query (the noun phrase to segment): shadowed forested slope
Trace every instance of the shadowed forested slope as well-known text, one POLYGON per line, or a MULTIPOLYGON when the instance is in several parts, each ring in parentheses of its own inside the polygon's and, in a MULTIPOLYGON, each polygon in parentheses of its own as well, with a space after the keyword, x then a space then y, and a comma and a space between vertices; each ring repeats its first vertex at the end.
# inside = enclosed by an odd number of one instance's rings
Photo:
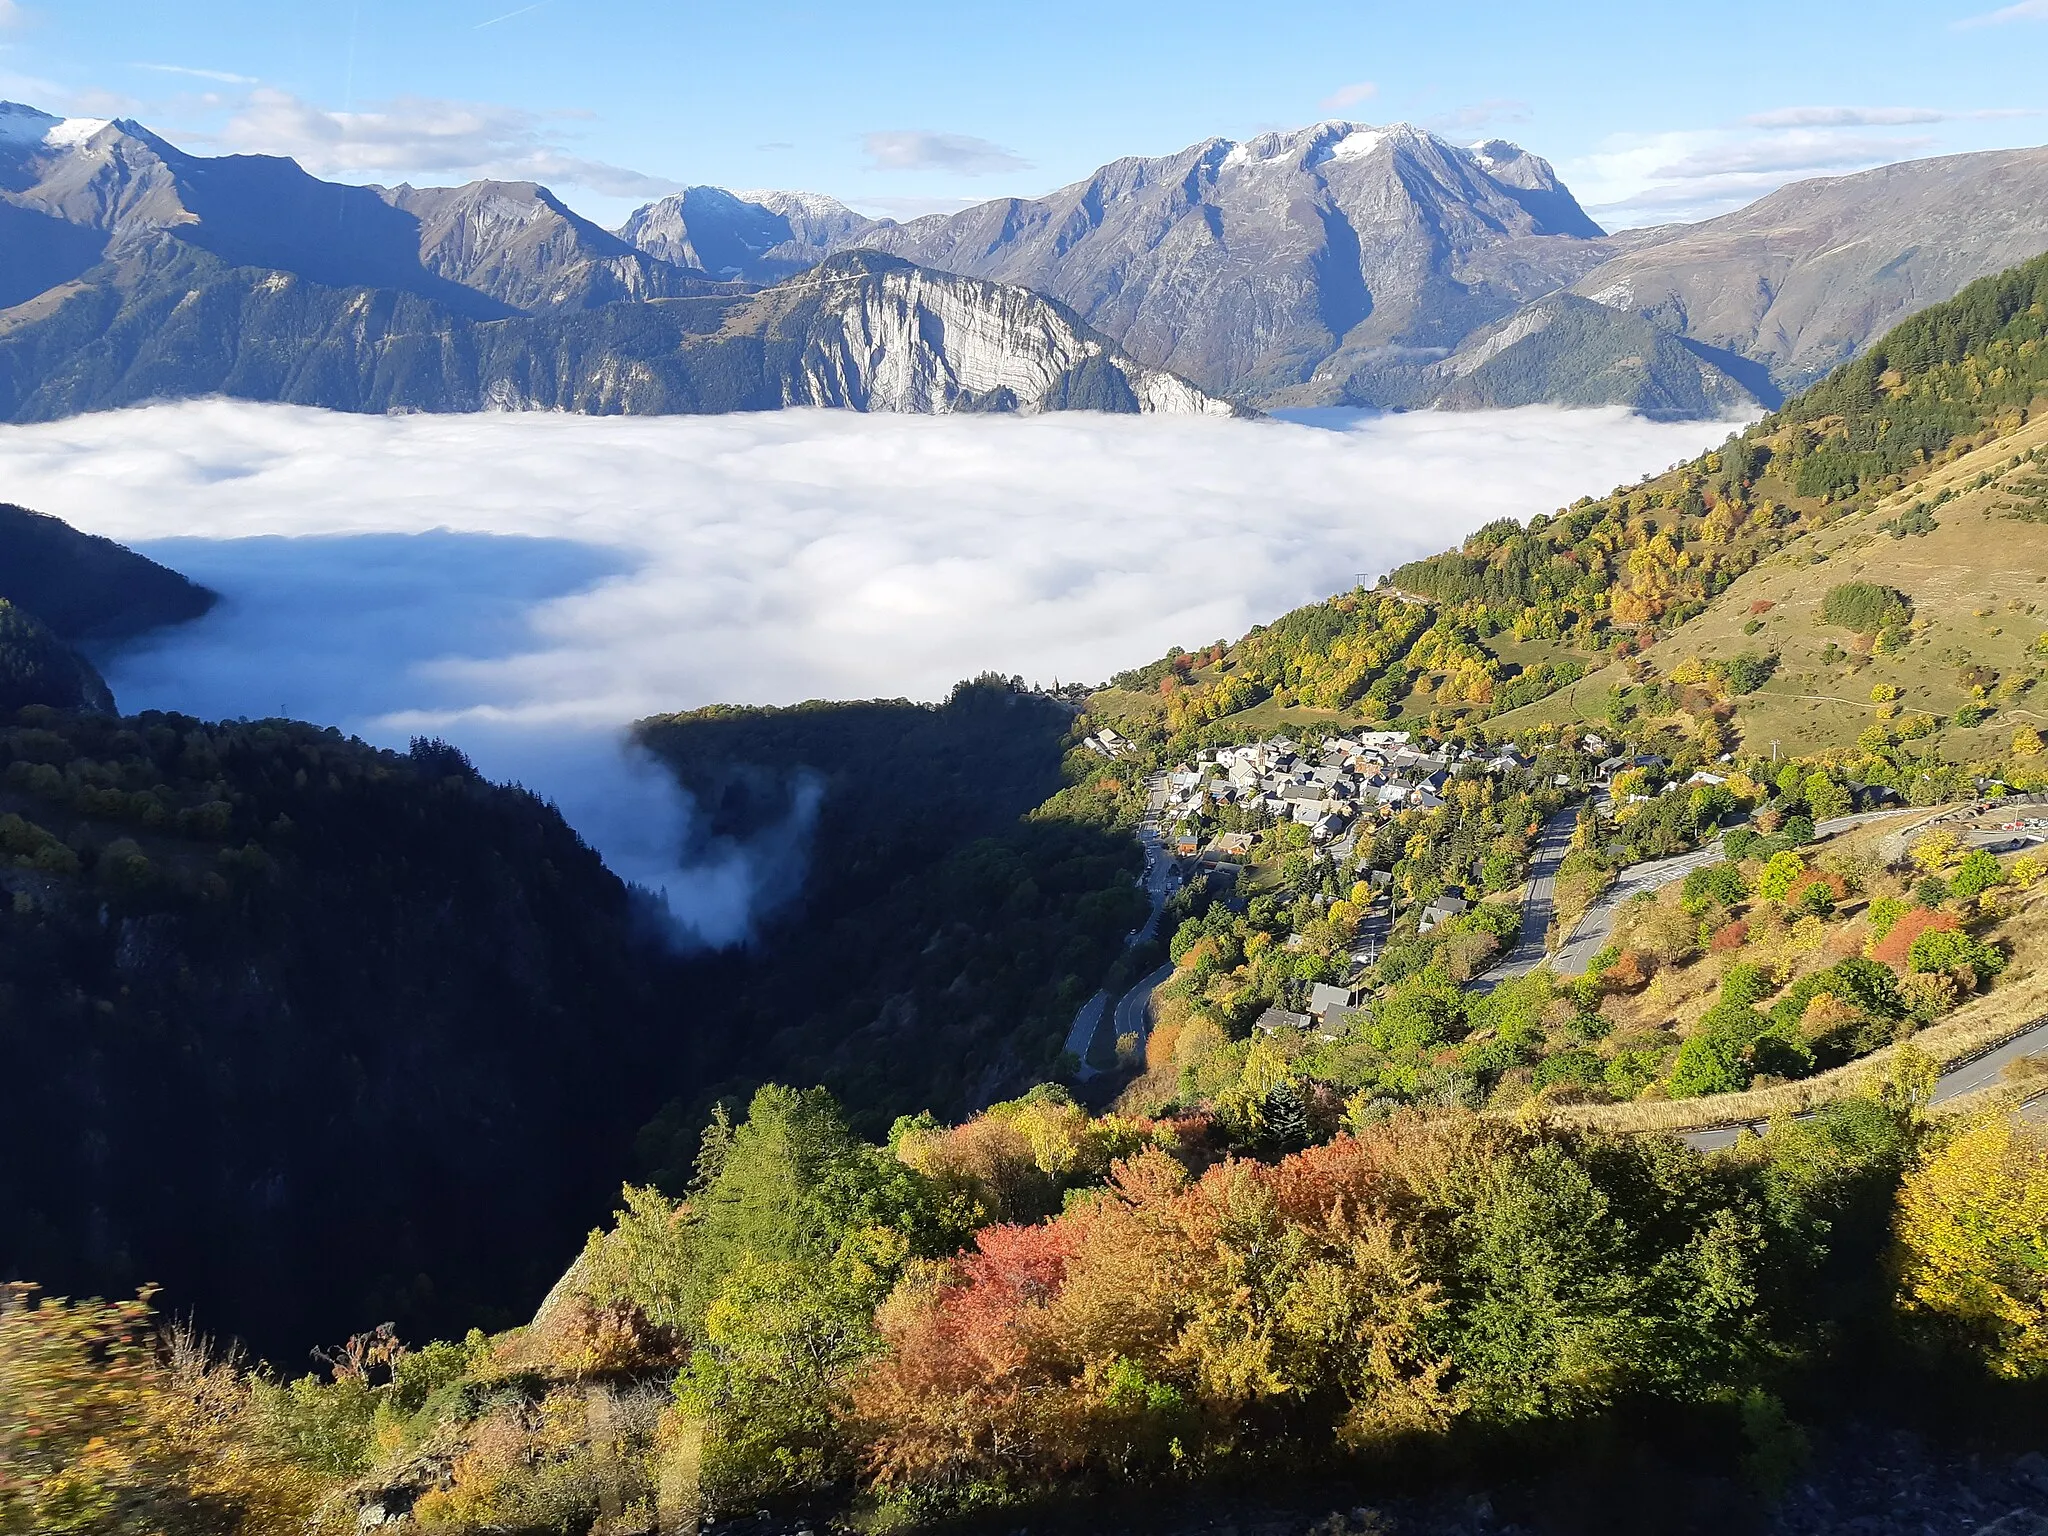
POLYGON ((128 719, 25 710, 0 734, 0 1062, 0 1273, 103 1294, 160 1281, 170 1303, 295 1359, 312 1340, 389 1316, 417 1328, 509 1317, 545 1289, 558 1254, 602 1206, 626 1159, 629 1130, 655 1106, 650 1072, 687 1070, 688 1031, 656 1029, 656 958, 636 946, 628 892, 551 809, 526 792, 482 781, 454 750, 426 743, 409 756, 377 751, 332 731, 285 721, 217 724, 154 713, 128 719))

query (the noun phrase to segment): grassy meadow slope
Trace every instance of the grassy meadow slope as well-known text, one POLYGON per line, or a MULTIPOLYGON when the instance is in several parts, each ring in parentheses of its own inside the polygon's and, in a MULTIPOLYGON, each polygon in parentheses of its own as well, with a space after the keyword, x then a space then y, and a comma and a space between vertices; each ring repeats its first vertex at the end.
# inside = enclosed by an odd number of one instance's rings
POLYGON ((1875 724, 1886 702, 1898 706, 1888 718, 1931 717, 1942 723, 1941 749, 1956 760, 1999 756, 2019 725, 2048 725, 2047 701, 2017 687, 2048 663, 2039 642, 2048 625, 2048 524, 2014 518, 2012 510, 2040 494, 2037 452, 2048 447, 2048 417, 2037 418, 1839 519, 1803 534, 1759 563, 1648 655, 1609 663, 1553 696, 1497 717, 1493 727, 1510 734, 1530 724, 1564 724, 1605 715, 1610 690, 1669 675, 1688 659, 1725 662, 1758 651, 1778 656, 1776 672, 1753 692, 1730 700, 1742 740, 1795 755, 1842 747, 1875 724), (1912 599, 1907 644, 1894 652, 1859 646, 1859 635, 1824 620, 1821 610, 1828 591, 1853 581, 1890 586, 1912 599), (1947 493, 1927 532, 1893 537, 1888 524, 1947 493), (1957 712, 1985 699, 2001 706, 1979 726, 1958 725, 1957 712))
POLYGON ((1118 678, 1090 709, 1152 741, 1238 737, 1266 728, 1395 723, 1442 735, 1483 726, 1490 737, 1585 719, 1638 735, 1673 724, 1711 753, 1778 740, 1788 750, 1850 749, 1875 723, 1910 740, 1939 736, 1948 754, 1982 756, 2036 716, 2025 695, 2044 660, 2032 614, 2048 549, 2048 483, 2034 456, 2048 441, 2040 406, 2048 396, 2048 257, 1981 282, 1898 326, 1863 356, 1720 447, 1670 471, 1520 524, 1504 519, 1479 530, 1461 547, 1399 569, 1382 589, 1342 594, 1195 654, 1177 652, 1118 678), (1862 580, 1902 593, 1893 621, 1857 628, 1819 622, 1818 608, 1831 589, 1862 580))

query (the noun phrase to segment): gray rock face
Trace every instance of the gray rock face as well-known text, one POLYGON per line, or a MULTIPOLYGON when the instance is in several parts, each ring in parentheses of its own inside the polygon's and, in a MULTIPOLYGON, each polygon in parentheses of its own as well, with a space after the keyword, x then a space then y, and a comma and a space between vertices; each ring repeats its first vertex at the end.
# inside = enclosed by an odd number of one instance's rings
POLYGON ((498 300, 515 309, 589 308, 608 303, 680 296, 704 291, 708 278, 688 265, 655 258, 569 210, 548 190, 533 183, 485 181, 454 188, 417 189, 408 185, 378 190, 384 201, 419 221, 419 260, 431 273, 498 300))
POLYGON ((1624 314, 1642 316, 1663 330, 1762 364, 1778 390, 1790 393, 1816 380, 1909 314, 1952 297, 1965 285, 2048 251, 2048 148, 1977 153, 1902 163, 1859 174, 1797 183, 1729 216, 1636 236, 1631 248, 1577 281, 1573 291, 1624 314))
POLYGON ((884 227, 819 194, 781 192, 732 193, 716 187, 698 185, 637 210, 618 232, 622 240, 664 262, 703 270, 714 277, 772 284, 815 265, 836 250, 862 244, 865 233, 884 227))
POLYGON ((727 322, 727 333, 802 334, 804 345, 784 384, 786 404, 922 413, 999 410, 1029 413, 1072 408, 1151 413, 1231 415, 1240 411, 1168 372, 1139 364, 1067 310, 1026 289, 922 269, 904 261, 854 252, 754 299, 727 322))
POLYGON ((236 156, 211 159, 188 155, 131 121, 60 120, 16 104, 0 104, 0 199, 20 213, 39 217, 38 235, 72 252, 72 278, 101 259, 120 259, 167 235, 209 252, 228 264, 290 272, 324 284, 372 286, 413 293, 480 317, 507 314, 512 307, 434 272, 422 261, 420 221, 372 189, 322 182, 280 157, 236 156))
POLYGON ((1378 377, 1446 356, 1471 331, 1571 282, 1608 257, 1601 233, 1540 158, 1500 142, 1465 149, 1404 124, 1382 129, 1331 121, 1238 144, 1217 138, 1162 159, 1123 159, 1041 200, 1009 200, 860 233, 859 242, 938 268, 1022 284, 1060 299, 1143 362, 1175 371, 1214 391, 1264 403, 1379 403, 1378 377))

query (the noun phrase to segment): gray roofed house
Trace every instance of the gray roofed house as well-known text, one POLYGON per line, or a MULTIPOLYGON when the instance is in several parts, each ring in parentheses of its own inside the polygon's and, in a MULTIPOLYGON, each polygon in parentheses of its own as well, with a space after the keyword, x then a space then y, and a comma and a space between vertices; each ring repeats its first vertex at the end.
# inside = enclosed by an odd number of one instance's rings
POLYGON ((1348 1008, 1354 1004, 1356 995, 1352 990, 1324 983, 1314 983, 1311 988, 1307 1011, 1309 1015, 1319 1020, 1325 1019, 1333 1009, 1348 1008))
POLYGON ((1443 895, 1434 899, 1424 910, 1419 926, 1419 932, 1428 932, 1435 926, 1451 917, 1459 915, 1469 910, 1469 904, 1462 898, 1452 895, 1443 895))
POLYGON ((1267 1008, 1255 1021, 1255 1029, 1270 1035, 1276 1035, 1285 1029, 1307 1031, 1314 1022, 1310 1015, 1290 1011, 1276 1006, 1267 1008))

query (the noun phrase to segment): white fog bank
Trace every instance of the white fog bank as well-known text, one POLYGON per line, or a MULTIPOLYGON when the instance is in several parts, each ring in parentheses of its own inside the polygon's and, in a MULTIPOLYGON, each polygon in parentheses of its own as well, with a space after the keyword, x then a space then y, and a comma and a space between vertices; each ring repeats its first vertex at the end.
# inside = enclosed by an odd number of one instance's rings
POLYGON ((1202 645, 1447 545, 1497 516, 1532 516, 1667 466, 1725 437, 1728 423, 1654 424, 1616 410, 1417 414, 1291 423, 1145 417, 935 418, 804 411, 724 417, 354 416, 288 407, 198 401, 0 429, 0 496, 144 549, 225 595, 215 615, 108 662, 120 704, 213 716, 295 714, 393 745, 424 731, 465 745, 485 769, 548 793, 625 875, 666 888, 685 920, 716 942, 744 932, 745 850, 694 850, 687 879, 673 873, 688 818, 658 777, 620 759, 616 733, 632 718, 714 702, 781 703, 816 697, 941 697, 955 680, 983 671, 1093 683, 1178 645, 1202 645))

